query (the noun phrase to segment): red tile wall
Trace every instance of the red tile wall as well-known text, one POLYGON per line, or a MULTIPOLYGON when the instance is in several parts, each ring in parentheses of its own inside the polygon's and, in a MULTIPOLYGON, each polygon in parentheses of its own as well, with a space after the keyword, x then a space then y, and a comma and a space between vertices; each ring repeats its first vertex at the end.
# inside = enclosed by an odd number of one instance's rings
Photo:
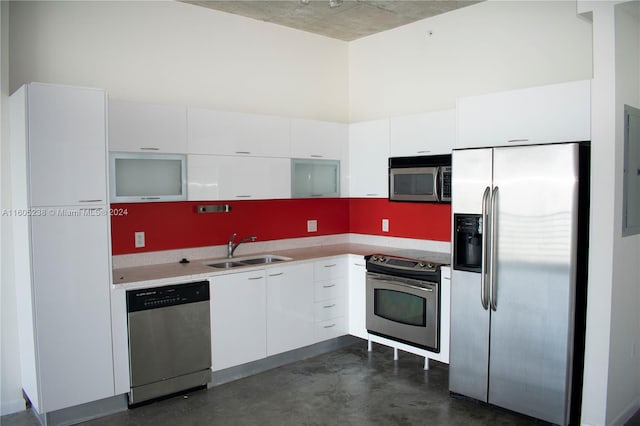
POLYGON ((372 199, 325 198, 317 199, 257 200, 201 202, 131 203, 113 204, 112 208, 120 214, 111 216, 112 250, 114 255, 225 244, 234 231, 241 238, 252 235, 257 236, 259 241, 349 233, 380 235, 446 241, 450 240, 451 212, 449 204, 409 203, 390 202, 386 199, 372 199), (229 204, 232 209, 229 213, 196 214, 196 206, 202 204, 229 204), (137 230, 145 232, 145 248, 134 248, 134 234, 137 230), (319 232, 307 233, 307 223, 308 219, 317 219, 319 232), (384 234, 381 230, 382 217, 390 220, 390 232, 384 234))

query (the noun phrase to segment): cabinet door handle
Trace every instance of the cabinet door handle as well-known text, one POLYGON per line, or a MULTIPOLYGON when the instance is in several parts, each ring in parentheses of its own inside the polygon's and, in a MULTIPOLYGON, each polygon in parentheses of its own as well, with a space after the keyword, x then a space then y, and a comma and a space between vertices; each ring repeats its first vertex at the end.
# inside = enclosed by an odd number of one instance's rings
POLYGON ((328 288, 335 287, 335 284, 330 284, 332 285, 323 285, 323 288, 328 288))
POLYGON ((321 197, 324 195, 320 194, 312 194, 309 196, 314 197, 321 197))
POLYGON ((140 150, 151 151, 159 151, 159 148, 155 147, 141 147, 140 150))
POLYGON ((337 264, 327 264, 329 265, 324 265, 325 268, 328 268, 337 266, 337 264))
POLYGON ((101 199, 82 199, 84 200, 79 200, 80 203, 88 203, 100 202, 104 201, 101 199))
POLYGON ((311 154, 310 157, 315 158, 321 158, 325 157, 323 155, 315 154, 311 154))
POLYGON ((378 196, 378 194, 376 193, 367 193, 366 196, 378 196))
POLYGON ((236 151, 235 153, 238 154, 249 155, 252 153, 249 151, 236 151))
POLYGON ((336 326, 335 322, 334 324, 328 325, 323 327, 326 329, 331 328, 336 326))
POLYGON ((528 140, 530 139, 511 139, 506 141, 509 143, 526 142, 530 141, 528 140))
POLYGON ((250 198, 253 196, 251 195, 236 195, 236 198, 250 198))
POLYGON ((365 267, 365 264, 355 263, 354 264, 355 266, 364 267, 365 267))
POLYGON ((284 275, 284 272, 278 272, 280 273, 269 274, 270 277, 272 277, 284 275))
POLYGON ((322 307, 326 309, 332 308, 336 306, 336 304, 332 304, 330 305, 326 305, 322 307))
POLYGON ((416 152, 419 154, 424 154, 429 153, 432 151, 430 150, 420 150, 416 152))
POLYGON ((264 277, 258 276, 260 277, 249 277, 248 280, 259 280, 263 278, 264 277))
POLYGON ((146 200, 158 200, 161 198, 157 196, 153 196, 155 197, 141 197, 141 199, 146 200))

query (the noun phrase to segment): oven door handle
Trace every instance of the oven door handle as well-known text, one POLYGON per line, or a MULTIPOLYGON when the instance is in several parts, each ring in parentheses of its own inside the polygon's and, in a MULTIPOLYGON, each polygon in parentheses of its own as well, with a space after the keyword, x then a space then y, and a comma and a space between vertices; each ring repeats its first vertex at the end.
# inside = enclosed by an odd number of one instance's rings
POLYGON ((389 283, 395 286, 400 286, 409 288, 421 291, 429 292, 433 292, 434 290, 433 288, 417 286, 405 283, 399 284, 396 282, 387 279, 374 277, 368 277, 367 280, 372 280, 389 283))

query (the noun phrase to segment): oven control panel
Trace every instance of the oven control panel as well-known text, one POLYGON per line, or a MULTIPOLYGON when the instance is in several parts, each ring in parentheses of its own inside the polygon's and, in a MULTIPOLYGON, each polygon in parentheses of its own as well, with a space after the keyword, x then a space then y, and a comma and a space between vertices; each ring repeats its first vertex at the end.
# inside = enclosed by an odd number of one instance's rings
POLYGON ((370 257, 368 261, 379 265, 383 265, 400 268, 409 269, 430 271, 435 272, 440 265, 438 264, 428 262, 419 260, 403 258, 385 255, 375 254, 370 257))

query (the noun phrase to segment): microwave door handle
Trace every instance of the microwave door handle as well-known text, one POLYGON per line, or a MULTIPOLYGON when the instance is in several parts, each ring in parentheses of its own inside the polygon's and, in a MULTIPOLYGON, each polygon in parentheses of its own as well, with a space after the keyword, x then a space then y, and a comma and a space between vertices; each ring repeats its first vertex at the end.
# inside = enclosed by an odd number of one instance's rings
POLYGON ((434 186, 433 191, 435 200, 438 202, 442 201, 440 195, 440 180, 442 175, 442 171, 441 167, 436 167, 434 171, 434 186))
POLYGON ((487 288, 487 284, 488 272, 487 268, 488 264, 488 258, 489 232, 487 232, 489 228, 489 211, 490 187, 487 186, 483 194, 482 201, 482 245, 481 268, 481 303, 484 309, 487 310, 489 306, 487 288))

